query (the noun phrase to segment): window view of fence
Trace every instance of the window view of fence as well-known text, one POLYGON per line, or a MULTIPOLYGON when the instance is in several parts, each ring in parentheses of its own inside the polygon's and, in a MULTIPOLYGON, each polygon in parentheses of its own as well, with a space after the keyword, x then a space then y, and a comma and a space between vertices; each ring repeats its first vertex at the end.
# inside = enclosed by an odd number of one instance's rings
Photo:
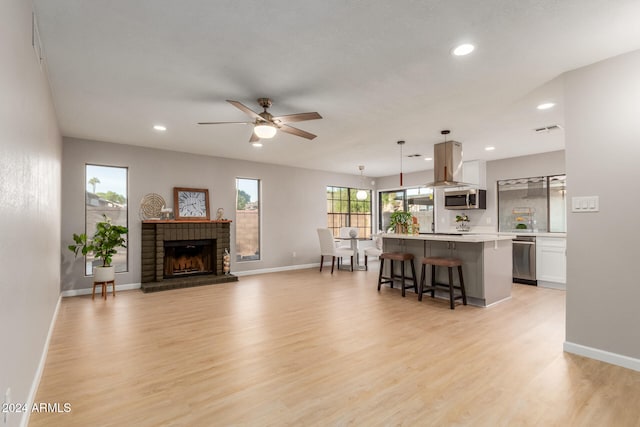
POLYGON ((260 180, 256 179, 238 178, 236 180, 237 195, 236 208, 236 257, 237 261, 252 261, 261 259, 260 248, 260 180))
POLYGON ((358 189, 352 188, 327 186, 327 206, 328 228, 332 230, 334 237, 340 237, 340 228, 345 227, 349 227, 358 228, 358 238, 371 238, 372 228, 371 195, 371 191, 367 190, 367 197, 360 201, 356 196, 358 189))

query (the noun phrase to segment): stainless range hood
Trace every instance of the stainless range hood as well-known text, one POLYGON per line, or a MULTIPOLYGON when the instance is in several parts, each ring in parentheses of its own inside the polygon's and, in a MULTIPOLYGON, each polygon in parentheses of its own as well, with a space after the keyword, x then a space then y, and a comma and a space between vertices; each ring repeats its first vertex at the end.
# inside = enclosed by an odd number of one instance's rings
POLYGON ((455 187, 472 186, 472 184, 461 181, 462 177, 462 143, 455 141, 448 141, 434 145, 434 182, 425 184, 428 187, 455 187))

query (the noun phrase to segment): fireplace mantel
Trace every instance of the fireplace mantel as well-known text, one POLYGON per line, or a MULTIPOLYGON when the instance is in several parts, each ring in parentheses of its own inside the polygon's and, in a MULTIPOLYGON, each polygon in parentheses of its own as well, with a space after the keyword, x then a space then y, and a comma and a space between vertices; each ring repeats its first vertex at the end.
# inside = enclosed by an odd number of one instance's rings
POLYGON ((231 274, 223 274, 223 257, 225 249, 230 249, 230 220, 144 220, 142 224, 142 249, 141 288, 145 292, 196 286, 237 281, 237 277, 231 274), (170 278, 164 277, 165 242, 201 240, 202 239, 209 239, 214 241, 215 261, 213 270, 211 274, 202 274, 194 276, 170 278))

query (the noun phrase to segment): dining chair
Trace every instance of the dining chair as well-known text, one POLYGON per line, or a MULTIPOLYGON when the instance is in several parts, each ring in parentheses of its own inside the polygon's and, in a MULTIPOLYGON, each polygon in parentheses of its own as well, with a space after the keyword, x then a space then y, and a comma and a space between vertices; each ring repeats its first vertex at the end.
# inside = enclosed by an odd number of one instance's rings
POLYGON ((332 256, 331 274, 333 274, 336 256, 338 259, 338 269, 340 265, 340 258, 349 256, 351 260, 351 271, 353 271, 354 260, 353 257, 354 253, 351 248, 336 248, 334 244, 334 239, 331 230, 324 228, 318 228, 317 231, 320 244, 321 254, 320 271, 322 271, 324 259, 325 256, 332 256))
POLYGON ((368 256, 379 258, 379 256, 383 253, 382 249, 383 243, 382 237, 378 236, 374 236, 373 239, 376 246, 365 248, 364 253, 364 259, 365 269, 368 270, 368 256))

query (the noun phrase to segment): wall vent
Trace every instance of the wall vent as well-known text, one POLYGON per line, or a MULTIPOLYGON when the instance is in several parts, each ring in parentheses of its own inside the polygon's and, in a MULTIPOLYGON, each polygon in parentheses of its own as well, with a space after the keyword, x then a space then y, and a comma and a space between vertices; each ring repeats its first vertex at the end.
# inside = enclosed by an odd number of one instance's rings
POLYGON ((407 157, 412 158, 418 157, 422 157, 422 155, 420 154, 409 154, 411 155, 407 155, 407 157))
POLYGON ((556 124, 557 125, 551 125, 534 129, 535 132, 548 132, 556 130, 561 130, 562 128, 561 126, 556 124))

